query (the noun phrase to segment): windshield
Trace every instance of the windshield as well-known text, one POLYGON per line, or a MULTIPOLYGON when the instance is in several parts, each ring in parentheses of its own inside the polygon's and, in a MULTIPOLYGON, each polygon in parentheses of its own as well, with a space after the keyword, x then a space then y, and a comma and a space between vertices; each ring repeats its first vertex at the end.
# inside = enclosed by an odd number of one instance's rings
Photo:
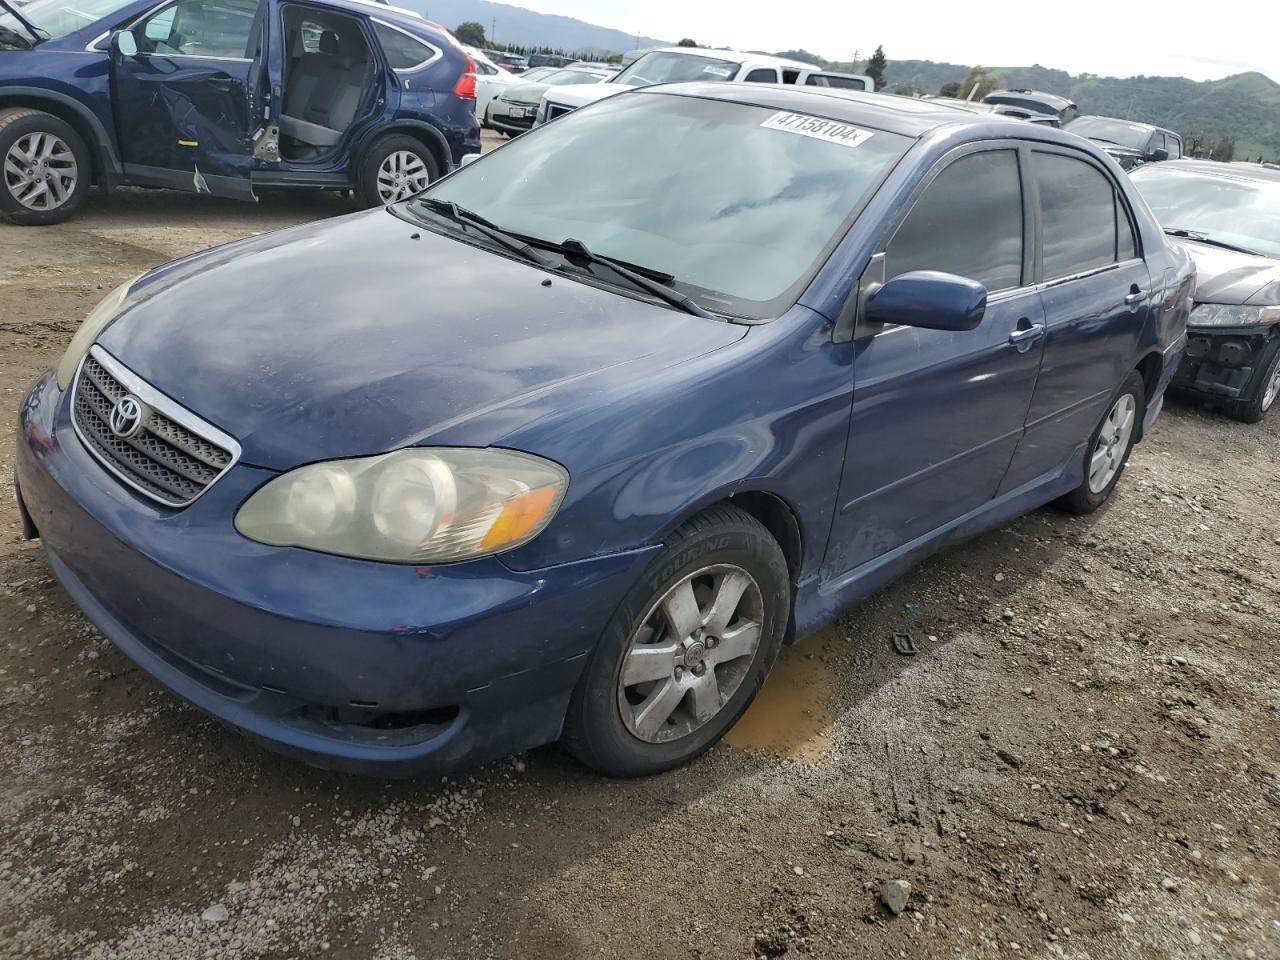
POLYGON ((607 74, 578 70, 561 70, 550 75, 539 78, 537 82, 551 86, 578 84, 588 84, 597 82, 607 74))
POLYGON ((541 67, 536 67, 518 75, 519 79, 529 82, 540 81, 546 77, 558 72, 558 68, 552 67, 545 66, 541 67))
POLYGON ((913 142, 906 137, 754 106, 663 94, 634 94, 612 98, 539 127, 429 188, 425 195, 455 202, 508 231, 552 244, 576 238, 595 253, 675 277, 672 286, 709 311, 755 319, 770 318, 790 306, 880 179, 913 142))
POLYGON ((1134 149, 1144 149, 1150 139, 1152 132, 1149 127, 1116 119, 1090 116, 1079 118, 1071 122, 1066 128, 1071 132, 1083 137, 1102 140, 1134 149))
POLYGON ((1280 257, 1280 182, 1213 176, 1159 164, 1139 168, 1130 177, 1163 227, 1167 229, 1187 230, 1271 257, 1280 257))
MULTIPOLYGON (((23 17, 45 32, 52 39, 61 38, 92 24, 132 4, 135 0, 33 0, 20 8, 23 17)), ((27 34, 17 19, 0 8, 0 28, 6 28, 27 34)))
POLYGON ((731 80, 739 70, 739 63, 710 57, 670 52, 653 52, 643 56, 616 75, 610 82, 636 86, 645 86, 658 83, 731 80))

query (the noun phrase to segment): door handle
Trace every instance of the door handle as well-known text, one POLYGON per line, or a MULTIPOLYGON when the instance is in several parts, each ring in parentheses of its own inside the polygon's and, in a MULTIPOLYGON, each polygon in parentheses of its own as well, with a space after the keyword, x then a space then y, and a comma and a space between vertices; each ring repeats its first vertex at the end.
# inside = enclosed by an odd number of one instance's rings
POLYGON ((1135 286, 1131 287, 1131 292, 1124 297, 1124 303, 1127 305, 1134 305, 1143 302, 1146 298, 1147 294, 1135 286))
POLYGON ((1018 321, 1019 327, 1008 335, 1008 342, 1016 347, 1019 352, 1026 352, 1039 339, 1045 334, 1045 326, 1041 324, 1031 324, 1025 317, 1018 321))

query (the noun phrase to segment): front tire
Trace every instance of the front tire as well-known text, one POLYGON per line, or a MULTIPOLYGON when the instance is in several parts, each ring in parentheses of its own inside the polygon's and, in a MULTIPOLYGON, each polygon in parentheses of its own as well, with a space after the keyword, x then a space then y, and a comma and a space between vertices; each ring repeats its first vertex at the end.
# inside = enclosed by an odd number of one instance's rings
POLYGON ((420 192, 441 176, 438 163, 431 150, 414 137, 402 134, 389 134, 374 140, 361 160, 358 170, 356 188, 357 200, 365 207, 383 206, 406 199, 420 192))
POLYGON ((1084 458, 1084 478, 1080 486, 1057 501, 1057 505, 1069 512, 1083 515, 1093 512, 1109 499, 1126 466, 1145 413, 1146 396, 1145 383, 1136 370, 1127 377, 1102 420, 1091 436, 1084 458))
POLYGON ((1274 337, 1263 347, 1262 358, 1259 366, 1260 372, 1252 399, 1231 402, 1225 406, 1225 412, 1235 420, 1245 423, 1252 424, 1260 422, 1280 397, 1280 337, 1274 337))
POLYGON ((582 763, 608 775, 622 777, 650 775, 688 763, 716 743, 752 701, 776 659, 790 615, 790 590, 786 561, 778 544, 762 524, 735 506, 721 505, 704 512, 675 531, 624 599, 590 657, 569 705, 561 744, 582 763))
POLYGON ((54 115, 35 109, 13 108, 0 111, 0 212, 19 225, 42 226, 62 222, 70 218, 82 204, 92 177, 91 158, 83 140, 69 124, 54 115))

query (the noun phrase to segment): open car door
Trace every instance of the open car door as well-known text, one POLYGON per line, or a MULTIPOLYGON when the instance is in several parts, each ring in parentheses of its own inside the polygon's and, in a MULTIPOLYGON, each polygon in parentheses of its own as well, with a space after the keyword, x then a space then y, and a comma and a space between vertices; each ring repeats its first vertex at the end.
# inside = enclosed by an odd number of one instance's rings
POLYGON ((267 54, 266 0, 174 0, 114 36, 111 49, 116 124, 125 173, 131 182, 241 199, 255 200, 251 182, 254 140, 261 130, 265 104, 263 62, 267 54))

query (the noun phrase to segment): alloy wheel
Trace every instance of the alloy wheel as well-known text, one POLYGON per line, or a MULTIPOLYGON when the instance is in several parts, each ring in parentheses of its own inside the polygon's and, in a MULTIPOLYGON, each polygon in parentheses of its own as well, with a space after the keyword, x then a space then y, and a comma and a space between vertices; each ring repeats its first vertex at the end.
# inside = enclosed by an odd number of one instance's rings
POLYGON ((407 150, 391 152, 382 162, 378 169, 377 178, 377 187, 380 199, 385 205, 405 199, 426 189, 430 182, 429 172, 426 164, 421 157, 407 150))
POLYGON ((687 736, 711 721, 734 695, 748 674, 761 640, 764 609, 760 588, 753 577, 737 565, 720 564, 696 570, 669 589, 649 610, 630 639, 619 672, 616 701, 625 727, 636 737, 649 743, 664 743, 687 736))
POLYGON ((1264 413, 1271 408, 1280 392, 1280 359, 1277 359, 1273 367, 1270 379, 1265 388, 1261 406, 1261 409, 1264 413))
POLYGON ((74 194, 78 180, 78 166, 73 152, 66 142, 54 134, 42 131, 25 134, 12 144, 3 161, 4 182, 10 194, 23 206, 32 210, 47 211, 59 208, 74 194))
POLYGON ((1135 424, 1137 406, 1135 398, 1130 393, 1124 393, 1115 403, 1103 423, 1089 465, 1089 490, 1095 494, 1101 493, 1112 481, 1122 466, 1129 447, 1129 441, 1135 424))

